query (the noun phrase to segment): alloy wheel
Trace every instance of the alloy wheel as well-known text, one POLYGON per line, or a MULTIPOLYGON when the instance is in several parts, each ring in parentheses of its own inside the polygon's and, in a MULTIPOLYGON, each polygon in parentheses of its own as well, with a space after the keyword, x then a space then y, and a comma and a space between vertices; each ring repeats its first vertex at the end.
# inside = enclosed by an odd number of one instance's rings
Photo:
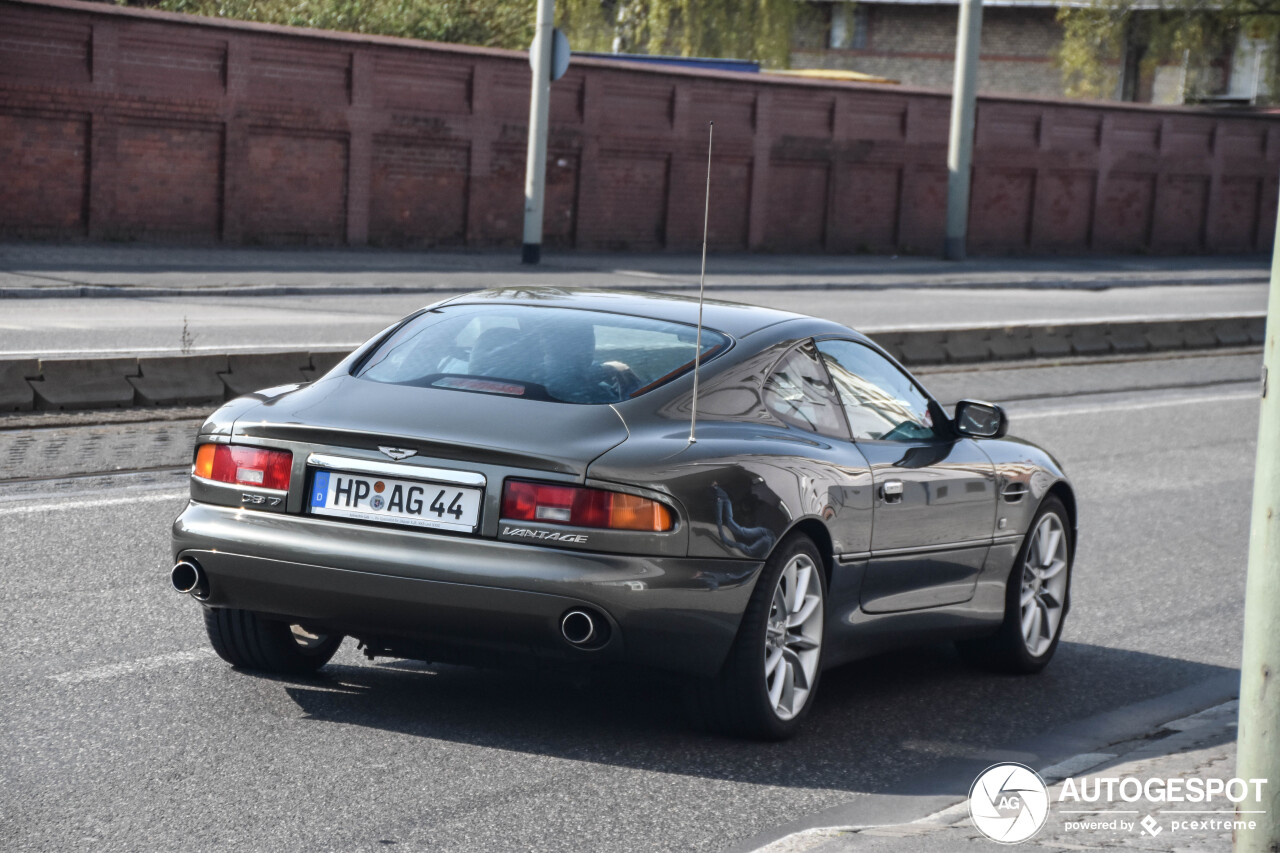
POLYGON ((1067 538, 1063 523, 1057 514, 1050 512, 1042 517, 1032 535, 1023 566, 1020 600, 1021 633, 1028 652, 1035 658, 1047 653, 1057 635, 1063 615, 1068 576, 1066 571, 1068 563, 1067 538))
POLYGON ((764 656, 764 674, 770 707, 779 719, 790 720, 803 708, 817 677, 821 648, 824 615, 822 581, 819 568, 808 554, 796 554, 787 564, 781 573, 774 591, 766 626, 764 656))

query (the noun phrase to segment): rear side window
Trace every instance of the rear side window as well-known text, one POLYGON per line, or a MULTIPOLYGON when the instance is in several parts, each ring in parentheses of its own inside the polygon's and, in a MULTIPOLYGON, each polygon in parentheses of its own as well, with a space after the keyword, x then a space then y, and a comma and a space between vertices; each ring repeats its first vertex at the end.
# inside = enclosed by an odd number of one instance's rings
MULTIPOLYGON (((697 327, 646 318, 584 310, 522 305, 485 304, 446 306, 418 315, 371 353, 356 376, 373 381, 504 395, 579 404, 615 403, 644 393, 693 368, 697 327)), ((704 361, 722 352, 730 342, 726 335, 703 328, 702 357, 704 361)))
POLYGON ((764 383, 762 397, 767 408, 782 421, 794 427, 832 437, 848 439, 848 433, 839 410, 839 402, 818 354, 812 343, 806 343, 790 350, 776 365, 764 383))

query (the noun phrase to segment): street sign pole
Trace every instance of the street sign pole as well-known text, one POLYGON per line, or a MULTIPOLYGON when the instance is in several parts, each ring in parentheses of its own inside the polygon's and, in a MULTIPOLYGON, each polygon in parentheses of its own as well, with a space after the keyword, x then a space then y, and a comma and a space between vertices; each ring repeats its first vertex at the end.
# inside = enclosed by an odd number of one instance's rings
POLYGON ((948 186, 944 258, 948 260, 963 260, 965 255, 976 94, 982 18, 982 0, 961 0, 960 5, 948 156, 948 186))
POLYGON ((1237 820, 1243 820, 1245 828, 1235 831, 1235 853, 1274 853, 1280 849, 1280 340, 1280 220, 1273 251, 1264 352, 1261 410, 1254 483, 1245 606, 1236 774, 1240 779, 1268 779, 1264 786, 1250 785, 1250 797, 1237 805, 1237 820), (1253 829, 1246 828, 1250 820, 1256 824, 1253 829))
POLYGON ((531 48, 532 81, 527 152, 522 254, 522 264, 536 264, 540 262, 543 224, 547 145, 553 40, 554 0, 537 0, 535 36, 531 48))

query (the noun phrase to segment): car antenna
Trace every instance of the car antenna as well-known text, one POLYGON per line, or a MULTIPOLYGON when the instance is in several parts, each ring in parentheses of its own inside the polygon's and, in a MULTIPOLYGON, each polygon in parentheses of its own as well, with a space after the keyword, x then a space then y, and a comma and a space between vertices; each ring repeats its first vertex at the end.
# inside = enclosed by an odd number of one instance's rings
POLYGON ((703 310, 709 218, 710 184, 713 135, 714 123, 708 121, 708 152, 704 209, 704 228, 699 289, 698 320, 695 350, 694 378, 691 411, 691 422, 688 444, 696 443, 696 426, 703 317, 703 310))

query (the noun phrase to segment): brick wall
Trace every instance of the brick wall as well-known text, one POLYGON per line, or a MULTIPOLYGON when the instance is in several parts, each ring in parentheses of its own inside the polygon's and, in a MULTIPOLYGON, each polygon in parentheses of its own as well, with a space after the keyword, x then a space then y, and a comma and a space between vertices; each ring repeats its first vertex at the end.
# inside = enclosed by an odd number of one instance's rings
MULTIPOLYGON (((435 246, 516 246, 521 234, 529 72, 524 54, 198 19, 67 0, 8 0, 0 15, 0 234, 23 237, 267 243, 435 246)), ((545 231, 548 246, 587 249, 694 249, 700 240, 706 121, 717 123, 711 240, 717 250, 938 252, 943 232, 949 99, 946 92, 626 65, 580 58, 553 88, 545 231)), ((1276 206, 1280 127, 1275 119, 1172 109, 989 97, 979 103, 970 245, 974 252, 1251 251, 1269 248, 1276 206)))

